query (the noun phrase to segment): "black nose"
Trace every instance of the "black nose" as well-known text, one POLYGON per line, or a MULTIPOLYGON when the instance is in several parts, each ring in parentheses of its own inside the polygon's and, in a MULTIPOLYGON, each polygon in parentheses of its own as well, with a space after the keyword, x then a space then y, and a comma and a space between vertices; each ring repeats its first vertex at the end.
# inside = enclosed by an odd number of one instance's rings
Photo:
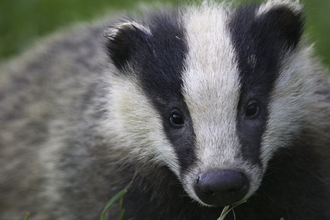
POLYGON ((195 187, 195 191, 200 200, 209 205, 218 206, 225 206, 233 204, 239 201, 244 198, 248 191, 249 187, 249 182, 245 174, 236 170, 226 169, 215 170, 209 171, 199 176, 196 182, 195 187))

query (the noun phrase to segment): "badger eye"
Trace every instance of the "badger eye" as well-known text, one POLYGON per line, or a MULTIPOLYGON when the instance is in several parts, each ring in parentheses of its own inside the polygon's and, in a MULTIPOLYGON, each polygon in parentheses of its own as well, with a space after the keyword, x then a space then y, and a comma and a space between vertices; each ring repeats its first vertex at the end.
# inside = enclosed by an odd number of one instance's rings
POLYGON ((175 113, 171 113, 170 118, 170 122, 172 126, 177 127, 182 127, 184 125, 184 121, 183 117, 180 113, 174 112, 175 113))
POLYGON ((249 102, 249 103, 247 107, 246 106, 245 115, 248 117, 254 117, 258 115, 260 111, 260 108, 257 102, 256 101, 253 101, 249 102))

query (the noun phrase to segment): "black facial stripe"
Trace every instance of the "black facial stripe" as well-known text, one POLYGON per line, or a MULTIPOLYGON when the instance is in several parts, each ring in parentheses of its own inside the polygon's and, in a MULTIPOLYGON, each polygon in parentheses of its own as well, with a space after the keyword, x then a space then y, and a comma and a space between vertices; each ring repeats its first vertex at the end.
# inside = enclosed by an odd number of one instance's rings
POLYGON ((256 18, 256 6, 238 8, 233 16, 229 26, 234 47, 236 51, 239 73, 241 89, 237 111, 237 129, 241 144, 242 155, 256 164, 260 164, 260 148, 262 136, 266 128, 266 123, 268 119, 268 107, 270 94, 274 87, 275 82, 278 77, 279 66, 280 58, 283 53, 283 48, 277 37, 276 28, 273 27, 269 17, 263 16, 256 18), (260 106, 261 110, 260 114, 257 120, 247 120, 244 116, 246 106, 250 99, 255 99, 260 106))
POLYGON ((195 139, 191 118, 182 93, 182 73, 184 69, 185 56, 187 53, 187 46, 185 41, 184 30, 180 23, 177 12, 169 14, 154 15, 145 26, 149 27, 152 34, 147 40, 146 45, 141 45, 137 48, 138 54, 135 62, 139 70, 138 74, 142 88, 162 117, 164 130, 168 138, 174 147, 176 153, 180 164, 181 172, 184 172, 195 160, 196 156, 194 151, 195 139), (173 128, 170 124, 170 116, 173 108, 179 109, 183 115, 185 123, 183 127, 179 129, 173 128))

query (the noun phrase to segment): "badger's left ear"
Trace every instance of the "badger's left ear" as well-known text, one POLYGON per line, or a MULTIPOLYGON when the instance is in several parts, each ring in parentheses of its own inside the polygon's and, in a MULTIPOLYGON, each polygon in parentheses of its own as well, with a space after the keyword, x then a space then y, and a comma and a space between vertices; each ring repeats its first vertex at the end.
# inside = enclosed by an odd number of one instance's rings
POLYGON ((281 42, 284 50, 294 49, 300 40, 301 36, 303 32, 304 24, 304 20, 302 16, 302 5, 297 2, 292 2, 288 0, 269 0, 269 1, 261 5, 257 11, 256 15, 257 25, 260 28, 262 28, 265 35, 271 35, 276 37, 278 42, 281 42))
POLYGON ((108 51, 109 56, 116 67, 121 70, 125 69, 127 65, 131 62, 134 57, 138 55, 138 51, 140 50, 143 45, 147 44, 148 39, 151 35, 150 30, 145 26, 134 21, 125 21, 105 31, 106 42, 106 46, 108 51))

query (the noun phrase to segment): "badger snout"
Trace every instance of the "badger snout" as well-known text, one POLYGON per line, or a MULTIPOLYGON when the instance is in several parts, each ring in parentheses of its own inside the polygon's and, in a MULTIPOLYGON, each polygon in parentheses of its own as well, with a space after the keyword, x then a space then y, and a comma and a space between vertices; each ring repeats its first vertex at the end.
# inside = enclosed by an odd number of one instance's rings
POLYGON ((200 200, 206 204, 214 206, 225 206, 233 204, 242 200, 247 193, 249 189, 249 182, 247 176, 243 173, 239 171, 235 170, 227 169, 218 169, 209 171, 198 176, 194 188, 196 193, 200 200))

